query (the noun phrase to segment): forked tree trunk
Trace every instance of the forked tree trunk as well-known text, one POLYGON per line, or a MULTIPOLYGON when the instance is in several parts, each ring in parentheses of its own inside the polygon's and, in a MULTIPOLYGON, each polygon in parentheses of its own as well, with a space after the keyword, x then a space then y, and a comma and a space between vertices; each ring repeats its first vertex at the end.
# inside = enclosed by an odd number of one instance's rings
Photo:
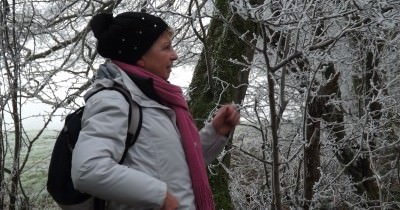
MULTIPOLYGON (((20 92, 19 94, 20 86, 20 70, 21 62, 20 47, 18 44, 19 34, 20 32, 15 30, 17 23, 15 14, 14 14, 9 11, 15 11, 15 2, 9 5, 8 1, 2 1, 1 5, 0 24, 0 41, 1 57, 4 62, 2 64, 2 68, 7 78, 8 84, 5 86, 9 87, 9 95, 12 121, 14 128, 14 142, 12 154, 10 174, 10 189, 8 190, 1 188, 3 192, 7 192, 9 197, 9 209, 12 210, 18 209, 17 203, 18 203, 19 184, 21 172, 20 163, 20 158, 22 145, 20 107, 20 92)), ((4 179, 3 173, 0 178, 4 179)), ((1 168, 4 168, 3 163, 1 168)), ((4 138, 0 139, 4 141, 4 138)), ((2 181, 1 185, 3 185, 2 181)))
MULTIPOLYGON (((5 99, 4 98, 4 94, 5 94, 0 88, 0 109, 2 110, 0 114, 0 189, 5 189, 5 161, 3 157, 5 157, 5 150, 4 145, 5 139, 5 135, 3 135, 3 115, 4 105, 3 103, 5 99)), ((9 3, 6 4, 7 1, 2 1, 1 5, 0 6, 0 26, 3 26, 5 21, 5 17, 6 7, 9 3)), ((5 207, 4 204, 5 193, 0 193, 0 209, 2 209, 5 207)), ((3 44, 0 44, 0 57, 4 56, 3 44)), ((0 40, 4 40, 1 38, 3 37, 3 33, 4 32, 0 31, 0 40)))
MULTIPOLYGON (((220 13, 211 20, 210 26, 204 41, 205 45, 203 49, 199 60, 195 68, 192 80, 189 87, 191 91, 189 94, 190 97, 189 106, 199 128, 202 127, 210 112, 218 104, 235 103, 240 104, 244 98, 247 88, 249 69, 244 69, 242 65, 233 64, 230 60, 237 60, 244 63, 248 60, 252 60, 254 53, 254 49, 248 44, 237 36, 248 32, 244 38, 247 42, 251 39, 257 28, 254 23, 247 21, 236 15, 232 14, 227 0, 217 0, 215 4, 220 13), (231 30, 235 28, 236 34, 231 30), (220 19, 222 15, 224 20, 220 19), (247 58, 244 61, 243 57, 247 58)), ((220 165, 213 169, 218 175, 216 176, 210 176, 210 182, 216 205, 216 209, 233 209, 231 198, 229 193, 228 184, 229 177, 225 170, 220 165)), ((226 154, 221 162, 227 167, 230 168, 230 154, 226 154)), ((231 142, 231 138, 226 148, 229 149, 231 142)))

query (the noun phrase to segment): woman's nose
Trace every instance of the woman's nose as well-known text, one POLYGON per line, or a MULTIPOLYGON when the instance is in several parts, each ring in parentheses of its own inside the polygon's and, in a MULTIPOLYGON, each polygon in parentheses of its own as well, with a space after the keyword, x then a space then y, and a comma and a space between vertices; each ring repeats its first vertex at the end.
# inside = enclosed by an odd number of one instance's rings
POLYGON ((175 50, 174 49, 171 57, 171 60, 177 60, 178 58, 178 56, 175 50))

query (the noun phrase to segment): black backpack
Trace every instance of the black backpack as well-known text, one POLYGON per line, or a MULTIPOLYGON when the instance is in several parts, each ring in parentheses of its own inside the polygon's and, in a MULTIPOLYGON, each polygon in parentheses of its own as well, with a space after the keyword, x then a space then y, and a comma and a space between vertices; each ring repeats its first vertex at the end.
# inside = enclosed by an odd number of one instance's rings
MULTIPOLYGON (((81 118, 85 107, 83 106, 78 109, 66 117, 64 126, 58 135, 53 149, 48 172, 47 186, 47 190, 56 202, 61 206, 75 205, 83 202, 93 197, 88 194, 80 192, 74 189, 71 177, 71 165, 72 151, 77 141, 81 128, 81 118)), ((129 115, 127 137, 124 152, 119 164, 123 162, 128 150, 135 142, 140 132, 142 120, 142 113, 141 108, 137 103, 133 101, 129 92, 119 85, 115 84, 114 86, 100 88, 91 94, 88 98, 100 91, 105 90, 115 90, 121 93, 129 103, 129 115)))

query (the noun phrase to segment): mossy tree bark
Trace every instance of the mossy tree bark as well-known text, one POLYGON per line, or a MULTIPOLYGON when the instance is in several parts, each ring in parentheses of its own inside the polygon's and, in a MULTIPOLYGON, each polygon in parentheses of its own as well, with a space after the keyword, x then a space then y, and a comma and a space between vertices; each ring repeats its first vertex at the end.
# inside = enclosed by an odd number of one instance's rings
MULTIPOLYGON (((189 102, 189 106, 199 128, 203 126, 211 111, 219 105, 233 102, 239 104, 242 102, 246 92, 248 80, 249 70, 240 65, 232 63, 231 60, 236 60, 241 63, 246 63, 247 60, 251 61, 254 54, 254 43, 250 43, 255 32, 256 34, 257 24, 245 20, 230 10, 229 4, 230 0, 216 0, 217 13, 211 21, 207 34, 204 40, 204 46, 199 60, 195 68, 192 80, 190 84, 189 102), (246 34, 239 39, 239 35, 246 34)), ((216 209, 233 209, 233 207, 228 187, 228 175, 224 169, 220 166, 216 166, 214 169, 217 174, 216 176, 210 176, 210 182, 213 192, 216 205, 216 209)), ((230 165, 230 156, 229 153, 223 157, 222 162, 228 169, 230 165)), ((228 150, 231 145, 231 138, 226 146, 228 150)))

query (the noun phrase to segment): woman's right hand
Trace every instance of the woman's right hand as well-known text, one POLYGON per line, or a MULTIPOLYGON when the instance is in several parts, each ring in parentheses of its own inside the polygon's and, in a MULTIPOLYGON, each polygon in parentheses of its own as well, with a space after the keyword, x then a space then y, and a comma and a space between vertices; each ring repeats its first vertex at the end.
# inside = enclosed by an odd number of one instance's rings
POLYGON ((177 199, 169 192, 167 192, 166 199, 165 197, 164 203, 161 209, 162 210, 176 210, 179 206, 177 199))

